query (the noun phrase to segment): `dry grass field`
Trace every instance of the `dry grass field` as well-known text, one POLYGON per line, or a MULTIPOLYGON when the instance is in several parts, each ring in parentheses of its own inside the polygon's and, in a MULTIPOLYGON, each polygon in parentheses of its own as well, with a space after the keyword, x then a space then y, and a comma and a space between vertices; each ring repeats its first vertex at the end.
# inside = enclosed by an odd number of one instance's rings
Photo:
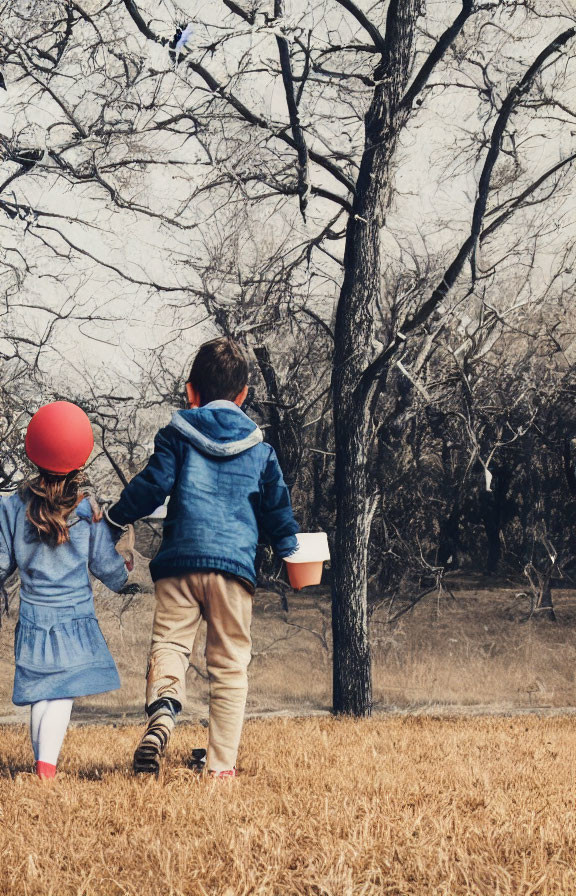
POLYGON ((63 751, 60 776, 54 783, 40 782, 30 774, 30 749, 23 725, 0 728, 0 893, 4 896, 296 896, 411 896, 568 896, 576 893, 576 718, 520 718, 392 718, 357 721, 326 718, 255 720, 247 722, 240 757, 241 778, 216 782, 197 777, 185 764, 190 748, 205 743, 205 728, 184 724, 176 730, 162 780, 132 778, 128 769, 138 727, 76 727, 70 731, 63 751))
POLYGON ((97 590, 98 615, 123 679, 120 692, 76 701, 57 782, 42 785, 31 773, 31 753, 25 725, 1 722, 26 722, 29 712, 10 703, 13 667, 12 641, 17 607, 0 629, 0 896, 357 896, 426 896, 569 896, 576 893, 576 716, 567 713, 576 703, 576 594, 556 592, 557 625, 527 618, 527 601, 514 587, 489 590, 469 587, 441 600, 427 599, 390 626, 385 605, 375 611, 371 626, 376 717, 368 721, 337 720, 326 715, 330 705, 330 607, 327 593, 288 594, 289 612, 282 611, 278 596, 259 591, 255 599, 248 713, 266 716, 247 721, 240 758, 241 777, 234 781, 201 780, 185 766, 189 750, 206 742, 207 689, 201 631, 188 678, 189 704, 174 737, 162 781, 134 779, 130 771, 132 753, 141 728, 129 723, 141 720, 145 668, 153 606, 152 594, 138 595, 129 605, 102 589, 97 590))

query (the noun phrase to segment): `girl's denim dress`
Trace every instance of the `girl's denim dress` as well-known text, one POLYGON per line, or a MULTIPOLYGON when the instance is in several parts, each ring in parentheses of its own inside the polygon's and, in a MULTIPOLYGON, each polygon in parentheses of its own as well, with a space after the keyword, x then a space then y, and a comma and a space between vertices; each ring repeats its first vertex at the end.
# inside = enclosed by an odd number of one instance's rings
POLYGON ((118 672, 96 619, 89 571, 113 591, 120 591, 126 582, 127 573, 123 559, 116 551, 106 522, 92 522, 92 508, 85 498, 68 517, 70 541, 52 548, 41 542, 35 529, 26 517, 26 505, 18 494, 0 500, 0 582, 18 568, 20 575, 20 611, 15 633, 15 678, 12 701, 17 705, 26 705, 45 699, 70 698, 105 692, 120 687, 118 672))

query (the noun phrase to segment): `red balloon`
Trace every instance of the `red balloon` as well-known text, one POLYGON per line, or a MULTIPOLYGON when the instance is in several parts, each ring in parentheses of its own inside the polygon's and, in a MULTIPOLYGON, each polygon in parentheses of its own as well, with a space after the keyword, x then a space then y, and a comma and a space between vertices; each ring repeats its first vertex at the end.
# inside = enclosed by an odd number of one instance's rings
POLYGON ((65 401, 57 401, 44 406, 35 413, 28 426, 25 442, 25 448, 28 458, 38 467, 51 473, 64 474, 80 468, 84 465, 91 453, 94 445, 94 438, 89 418, 84 411, 75 404, 65 401))

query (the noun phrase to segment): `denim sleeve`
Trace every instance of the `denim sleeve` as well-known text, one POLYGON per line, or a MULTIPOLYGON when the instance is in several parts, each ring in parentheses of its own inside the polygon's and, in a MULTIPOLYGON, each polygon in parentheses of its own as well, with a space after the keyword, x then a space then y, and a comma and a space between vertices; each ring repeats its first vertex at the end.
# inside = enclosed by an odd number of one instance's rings
POLYGON ((17 566, 15 558, 12 528, 10 524, 11 517, 6 499, 0 499, 0 583, 3 583, 15 570, 17 566))
POLYGON ((89 571, 112 591, 119 592, 126 583, 128 573, 122 556, 116 551, 112 534, 108 525, 103 520, 91 523, 90 540, 89 571))
POLYGON ((295 533, 299 531, 299 527, 293 515, 289 490, 286 485, 274 448, 270 448, 270 454, 262 475, 261 484, 261 497, 259 521, 261 527, 268 537, 277 555, 283 558, 289 556, 297 550, 298 544, 295 533))
POLYGON ((148 515, 163 503, 172 490, 178 471, 178 453, 176 439, 167 434, 168 426, 159 431, 155 439, 154 451, 146 466, 123 490, 119 499, 108 511, 108 515, 113 523, 123 526, 148 515))

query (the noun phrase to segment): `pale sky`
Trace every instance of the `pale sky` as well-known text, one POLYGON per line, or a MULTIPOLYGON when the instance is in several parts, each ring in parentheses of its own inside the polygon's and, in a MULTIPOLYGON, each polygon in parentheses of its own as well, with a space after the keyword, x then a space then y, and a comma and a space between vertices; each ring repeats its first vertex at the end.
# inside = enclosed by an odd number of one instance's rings
MULTIPOLYGON (((193 308, 194 290, 203 287, 194 263, 202 260, 218 226, 211 200, 204 195, 183 211, 182 221, 200 225, 195 229, 181 230, 162 228, 157 219, 94 202, 94 188, 74 187, 50 176, 20 178, 13 186, 20 200, 69 217, 62 225, 67 237, 99 260, 57 258, 25 238, 32 269, 11 299, 11 322, 22 332, 41 335, 51 319, 41 308, 59 308, 65 316, 75 306, 85 316, 96 312, 110 321, 82 323, 72 319, 58 323, 53 338, 54 353, 44 355, 45 370, 60 389, 86 370, 103 384, 120 374, 135 379, 142 359, 173 338, 181 322, 188 327, 169 352, 184 365, 198 344, 215 333, 208 321, 192 326, 206 316, 205 308, 193 308), (163 292, 137 283, 148 279, 175 291, 163 292), (135 282, 127 283, 113 269, 121 269, 135 282), (74 223, 77 217, 96 227, 74 223)), ((432 90, 402 138, 394 174, 397 191, 383 236, 384 258, 410 266, 409 255, 437 257, 439 273, 469 226, 480 165, 468 150, 469 135, 479 129, 477 94, 446 83, 432 90)), ((203 153, 195 143, 170 136, 165 146, 146 144, 159 160, 167 154, 183 163, 173 167, 154 166, 131 176, 129 187, 132 200, 172 216, 187 193, 206 176, 203 153)), ((532 177, 576 149, 576 119, 573 128, 561 121, 526 123, 523 116, 518 135, 520 164, 532 177)), ((0 132, 25 144, 54 146, 67 137, 65 131, 47 130, 55 115, 54 109, 33 100, 22 109, 22 87, 1 95, 0 132)), ((302 224, 295 199, 280 213, 272 201, 253 210, 253 227, 262 239, 297 242, 316 232, 334 209, 322 200, 311 200, 307 225, 302 224)), ((205 56, 202 46, 234 22, 222 19, 218 4, 188 3, 176 6, 165 2, 140 4, 160 34, 169 34, 173 22, 196 21, 197 39, 190 52, 205 56)), ((520 9, 506 21, 501 16, 492 45, 494 53, 512 53, 519 38, 524 38, 516 67, 522 70, 566 20, 547 18, 535 28, 520 9)), ((533 278, 545 280, 568 242, 573 241, 576 193, 567 189, 545 208, 551 227, 537 258, 533 278)), ((226 52, 206 61, 219 78, 234 73, 234 67, 247 51, 254 66, 266 66, 276 55, 275 35, 244 27, 226 45, 226 52)), ((318 41, 359 37, 357 25, 339 6, 327 22, 324 17, 327 4, 309 1, 288 7, 288 29, 313 24, 318 41)), ((286 121, 285 103, 280 80, 256 73, 249 89, 246 80, 232 86, 256 112, 286 121)), ((324 118, 327 132, 345 148, 362 130, 362 107, 357 108, 357 121, 333 129, 325 99, 310 101, 303 98, 302 121, 324 118)), ((167 71, 171 67, 165 50, 134 32, 130 46, 149 68, 167 71)), ((330 317, 338 283, 312 277, 304 290, 315 308, 331 303, 324 313, 330 317)), ((427 27, 437 35, 460 4, 435 1, 427 3, 427 27)), ((184 104, 189 91, 182 72, 173 72, 162 84, 175 94, 160 96, 167 108, 184 104)), ((22 245, 24 222, 2 222, 2 250, 13 258, 22 245)), ((260 249, 249 237, 238 240, 238 266, 253 264, 260 249)), ((515 217, 502 236, 511 241, 522 227, 528 236, 535 217, 525 214, 515 217)), ((564 105, 576 109, 575 72, 561 90, 564 105)), ((488 265, 503 246, 500 240, 485 248, 481 261, 488 265)), ((337 281, 339 268, 327 259, 318 260, 319 269, 337 281)), ((314 183, 334 189, 334 179, 313 167, 314 183)), ((95 135, 79 146, 77 154, 99 152, 95 135)), ((235 287, 214 274, 213 283, 232 299, 235 287)), ((65 92, 68 103, 81 95, 82 83, 71 83, 65 92)), ((516 191, 503 187, 502 196, 507 198, 527 183, 521 170, 516 191)), ((329 251, 341 256, 342 245, 331 242, 329 251)), ((93 1, 84 7, 95 14, 102 5, 93 1)), ((473 84, 473 66, 461 76, 473 84)), ((44 233, 60 250, 64 248, 52 234, 44 233)), ((501 96, 513 81, 498 85, 501 96)), ((566 4, 555 3, 559 12, 566 4)))

